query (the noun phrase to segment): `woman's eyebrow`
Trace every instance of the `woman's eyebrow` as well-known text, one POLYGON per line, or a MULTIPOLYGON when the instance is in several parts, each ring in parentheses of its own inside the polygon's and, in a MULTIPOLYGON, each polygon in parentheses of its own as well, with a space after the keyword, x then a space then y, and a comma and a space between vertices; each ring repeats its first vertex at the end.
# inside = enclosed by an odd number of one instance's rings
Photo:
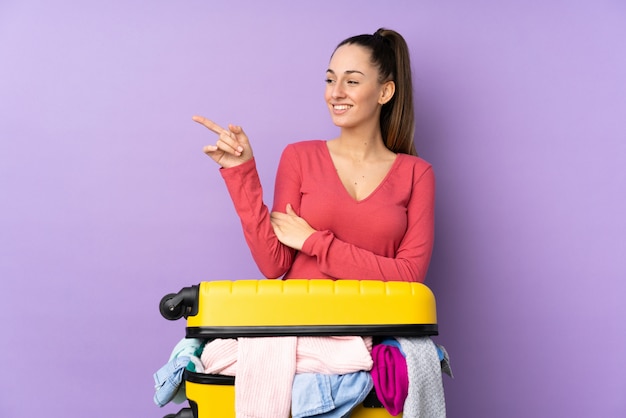
MULTIPOLYGON (((365 75, 364 73, 358 70, 347 70, 343 73, 346 74, 352 74, 356 73, 358 74, 365 75)), ((326 72, 334 75, 336 73, 331 69, 327 69, 326 72)))

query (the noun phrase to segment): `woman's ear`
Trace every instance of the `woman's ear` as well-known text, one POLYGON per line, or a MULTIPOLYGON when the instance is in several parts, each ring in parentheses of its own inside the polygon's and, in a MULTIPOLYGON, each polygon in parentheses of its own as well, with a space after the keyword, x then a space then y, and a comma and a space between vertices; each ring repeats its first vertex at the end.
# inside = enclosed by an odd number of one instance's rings
POLYGON ((382 85, 381 94, 379 98, 379 104, 383 105, 390 101, 393 97, 395 93, 395 82, 393 81, 387 81, 382 85))

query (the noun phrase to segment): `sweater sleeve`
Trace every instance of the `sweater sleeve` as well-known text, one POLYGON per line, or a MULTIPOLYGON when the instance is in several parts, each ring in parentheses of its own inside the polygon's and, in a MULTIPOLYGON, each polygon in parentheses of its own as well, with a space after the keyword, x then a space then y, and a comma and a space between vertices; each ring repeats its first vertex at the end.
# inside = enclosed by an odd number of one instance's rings
POLYGON ((407 228, 394 257, 384 257, 341 240, 336 237, 332 231, 317 231, 305 241, 302 252, 316 257, 320 270, 332 277, 347 279, 421 282, 425 279, 432 252, 434 237, 434 202, 435 180, 431 166, 418 177, 414 180, 410 200, 407 206, 407 228))
POLYGON ((262 186, 258 174, 255 160, 252 159, 238 166, 220 170, 242 225, 245 238, 254 259, 262 274, 268 278, 279 278, 287 271, 293 262, 294 250, 282 244, 277 238, 272 228, 268 209, 263 200, 262 186))

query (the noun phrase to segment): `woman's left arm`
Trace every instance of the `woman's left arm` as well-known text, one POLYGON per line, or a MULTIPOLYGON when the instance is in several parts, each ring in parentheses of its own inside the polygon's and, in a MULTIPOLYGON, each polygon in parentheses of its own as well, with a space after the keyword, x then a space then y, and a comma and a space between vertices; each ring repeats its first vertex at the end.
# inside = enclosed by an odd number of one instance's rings
POLYGON ((316 257, 320 270, 331 277, 347 279, 422 282, 425 280, 432 252, 434 239, 434 201, 435 181, 432 169, 430 166, 413 184, 410 200, 407 205, 407 228, 394 257, 385 257, 339 239, 330 231, 316 231, 294 213, 272 214, 272 224, 279 240, 285 244, 299 250, 308 255, 316 257))

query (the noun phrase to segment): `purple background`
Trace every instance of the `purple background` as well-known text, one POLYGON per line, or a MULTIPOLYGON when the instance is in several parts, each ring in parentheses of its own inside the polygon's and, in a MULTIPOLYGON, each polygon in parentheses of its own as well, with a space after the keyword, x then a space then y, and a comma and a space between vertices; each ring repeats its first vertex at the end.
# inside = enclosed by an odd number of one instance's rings
POLYGON ((1 417, 160 417, 179 408, 154 406, 152 373, 166 361, 174 344, 184 335, 184 322, 166 322, 157 311, 161 296, 202 280, 259 278, 216 166, 200 150, 215 138, 190 120, 193 113, 243 125, 252 140, 269 202, 275 169, 282 148, 289 142, 336 135, 322 100, 324 71, 333 48, 342 38, 386 26, 400 31, 410 44, 414 67, 418 115, 418 151, 435 166, 438 181, 436 246, 427 282, 437 294, 441 336, 436 339, 450 350, 456 379, 445 378, 449 417, 626 417, 625 241, 626 231, 626 3, 618 0, 560 1, 441 1, 279 2, 130 0, 113 2, 5 0, 0 5, 0 277, 2 301, 0 408, 1 417))

